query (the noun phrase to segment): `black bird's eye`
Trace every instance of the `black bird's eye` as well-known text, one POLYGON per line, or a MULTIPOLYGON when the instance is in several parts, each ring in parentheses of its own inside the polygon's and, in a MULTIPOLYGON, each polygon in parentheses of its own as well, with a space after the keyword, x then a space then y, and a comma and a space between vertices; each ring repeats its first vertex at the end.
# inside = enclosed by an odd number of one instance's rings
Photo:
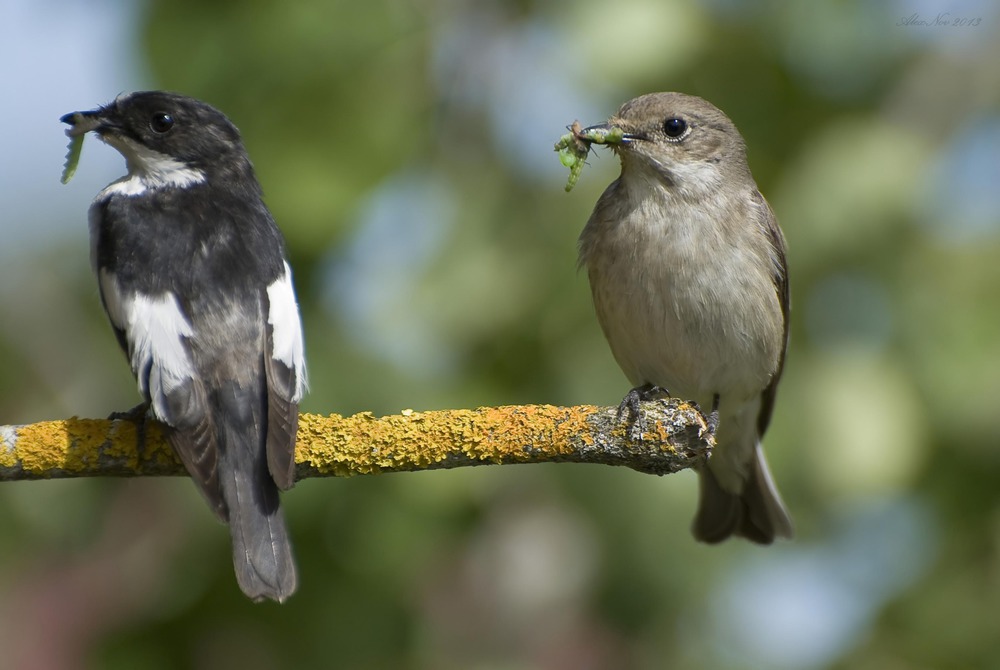
POLYGON ((174 119, 170 114, 163 112, 157 112, 152 115, 149 122, 149 126, 152 131, 156 133, 161 134, 168 132, 174 124, 174 119))
POLYGON ((684 119, 673 117, 665 119, 663 126, 664 131, 668 138, 678 139, 686 133, 688 129, 688 124, 684 119))

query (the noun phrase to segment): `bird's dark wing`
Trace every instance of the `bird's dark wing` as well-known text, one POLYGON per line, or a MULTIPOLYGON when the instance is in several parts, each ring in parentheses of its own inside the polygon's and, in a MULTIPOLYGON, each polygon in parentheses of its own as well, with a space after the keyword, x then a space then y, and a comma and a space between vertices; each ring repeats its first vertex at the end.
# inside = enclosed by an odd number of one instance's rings
POLYGON ((205 390, 200 381, 192 379, 185 384, 166 392, 164 406, 156 412, 158 418, 168 426, 166 437, 199 490, 219 519, 225 522, 229 522, 229 513, 221 488, 219 474, 217 435, 205 390))
POLYGON ((768 427, 773 410, 776 396, 777 386, 783 371, 784 360, 788 342, 789 326, 790 297, 785 240, 772 210, 764 197, 759 192, 755 192, 754 197, 758 215, 758 223, 763 229, 770 244, 773 265, 772 274, 776 295, 782 311, 784 333, 781 352, 776 370, 769 384, 763 391, 760 411, 758 415, 757 433, 762 437, 768 427))
POLYGON ((295 466, 294 452, 298 422, 298 404, 306 385, 301 324, 291 280, 290 268, 285 262, 283 274, 268 287, 265 300, 267 318, 264 366, 267 384, 268 412, 267 456, 269 471, 279 488, 286 490, 294 484, 295 466))
POLYGON ((267 382, 268 410, 267 454, 268 468, 276 484, 283 490, 289 489, 294 483, 294 451, 298 422, 298 403, 293 400, 295 384, 295 371, 272 356, 273 346, 273 332, 269 325, 267 336, 267 351, 265 355, 265 371, 267 382))
POLYGON ((188 344, 192 328, 175 295, 169 291, 155 296, 124 288, 111 270, 103 269, 98 272, 101 298, 120 343, 127 354, 141 394, 150 405, 155 417, 168 426, 166 437, 216 514, 225 522, 228 513, 219 485, 216 439, 207 397, 202 384, 195 373, 188 344))

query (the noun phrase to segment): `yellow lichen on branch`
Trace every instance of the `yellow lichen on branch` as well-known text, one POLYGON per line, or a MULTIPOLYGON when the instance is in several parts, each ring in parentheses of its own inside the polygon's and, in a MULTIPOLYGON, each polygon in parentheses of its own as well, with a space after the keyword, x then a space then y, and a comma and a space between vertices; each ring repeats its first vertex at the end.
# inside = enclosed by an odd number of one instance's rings
POLYGON ((367 412, 346 418, 305 415, 300 419, 300 437, 297 461, 322 473, 343 475, 405 469, 419 470, 445 466, 457 460, 463 463, 510 463, 531 461, 532 445, 545 444, 544 450, 552 457, 572 454, 574 438, 589 433, 586 418, 598 408, 592 407, 560 408, 549 406, 519 406, 427 412, 405 411, 401 414, 378 419, 367 412))
MULTIPOLYGON (((420 412, 405 410, 400 414, 378 418, 367 412, 348 417, 301 414, 296 450, 297 478, 350 475, 449 468, 485 464, 539 463, 557 461, 621 465, 645 472, 663 474, 691 467, 706 458, 712 445, 702 414, 694 406, 672 398, 642 404, 641 426, 645 427, 640 440, 630 435, 616 415, 616 408, 589 406, 563 407, 531 405, 420 412)), ((0 481, 93 476, 183 475, 183 468, 172 452, 157 422, 147 421, 141 446, 137 424, 127 420, 70 419, 19 426, 0 426, 0 481)))

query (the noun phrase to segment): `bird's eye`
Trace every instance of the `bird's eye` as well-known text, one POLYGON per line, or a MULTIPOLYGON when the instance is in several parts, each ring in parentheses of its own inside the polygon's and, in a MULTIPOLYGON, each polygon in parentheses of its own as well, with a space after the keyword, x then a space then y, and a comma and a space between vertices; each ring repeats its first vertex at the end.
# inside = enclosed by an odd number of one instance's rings
POLYGON ((156 133, 161 134, 168 132, 174 125, 174 120, 171 114, 163 112, 157 112, 152 115, 149 122, 149 126, 152 131, 156 133))
POLYGON ((677 139, 681 138, 688 130, 688 124, 684 119, 673 117, 665 119, 663 126, 664 131, 668 138, 677 139))

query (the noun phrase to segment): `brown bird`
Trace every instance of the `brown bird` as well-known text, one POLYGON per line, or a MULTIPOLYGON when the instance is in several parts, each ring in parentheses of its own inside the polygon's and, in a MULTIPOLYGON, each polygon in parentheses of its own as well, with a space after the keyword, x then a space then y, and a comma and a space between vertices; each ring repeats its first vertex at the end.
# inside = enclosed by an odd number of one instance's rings
POLYGON ((789 293, 784 238, 771 209, 758 189, 748 166, 744 140, 731 120, 710 102, 682 93, 652 93, 626 102, 608 122, 591 130, 614 130, 612 147, 621 160, 621 175, 602 194, 580 238, 580 262, 588 271, 596 313, 615 358, 634 387, 621 406, 637 411, 637 401, 666 391, 713 409, 708 421, 716 432, 717 446, 706 466, 700 469, 700 501, 691 531, 698 540, 715 544, 735 534, 764 545, 793 534, 792 524, 767 466, 760 441, 769 424, 782 371, 788 334, 789 293))

